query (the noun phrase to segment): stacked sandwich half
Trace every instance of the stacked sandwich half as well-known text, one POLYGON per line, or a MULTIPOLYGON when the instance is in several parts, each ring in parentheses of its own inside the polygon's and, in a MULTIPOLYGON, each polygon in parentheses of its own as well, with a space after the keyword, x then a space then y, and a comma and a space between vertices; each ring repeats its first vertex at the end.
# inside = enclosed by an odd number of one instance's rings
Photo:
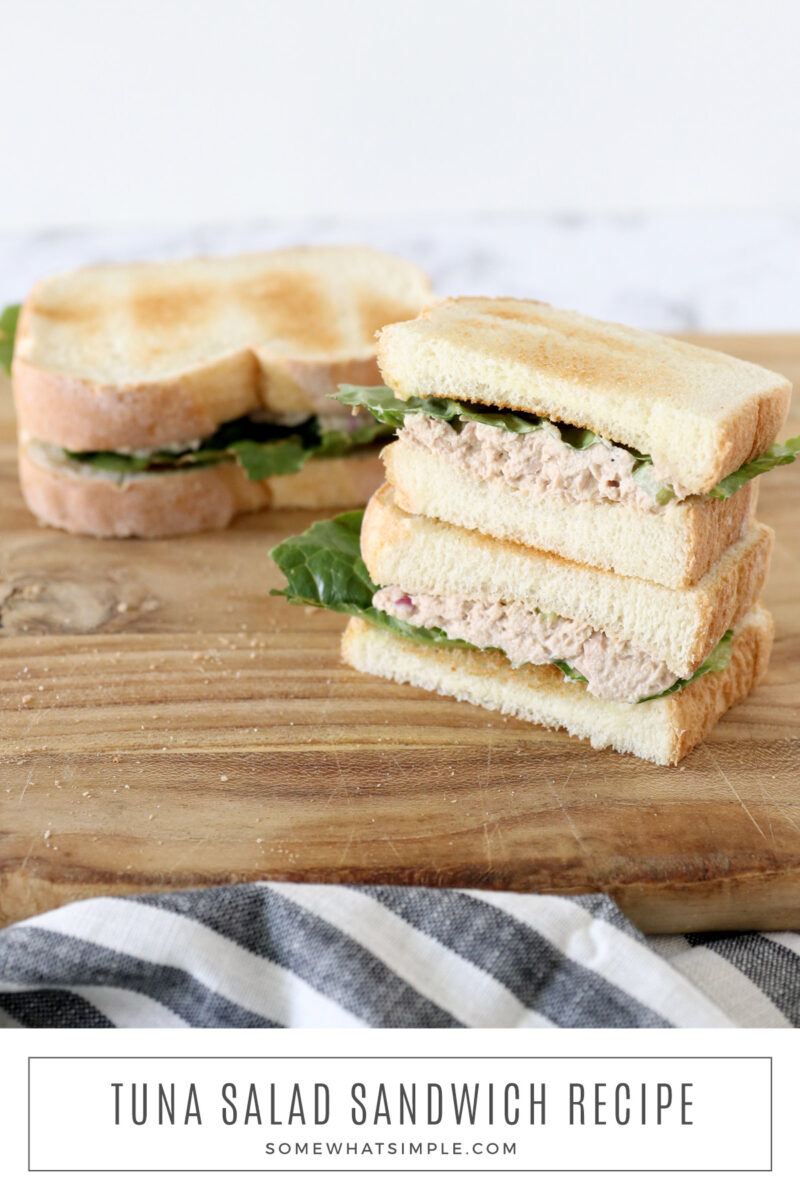
POLYGON ((432 306, 415 319, 383 328, 377 357, 387 387, 342 389, 342 402, 366 409, 398 433, 383 455, 388 480, 365 510, 316 527, 272 552, 288 578, 287 598, 351 613, 343 644, 344 659, 356 668, 501 711, 663 764, 676 763, 705 736, 726 709, 743 699, 766 671, 772 639, 772 620, 758 600, 768 570, 773 533, 755 519, 758 474, 794 459, 800 444, 773 445, 789 406, 790 384, 763 368, 681 342, 589 319, 530 301, 459 299, 432 306))

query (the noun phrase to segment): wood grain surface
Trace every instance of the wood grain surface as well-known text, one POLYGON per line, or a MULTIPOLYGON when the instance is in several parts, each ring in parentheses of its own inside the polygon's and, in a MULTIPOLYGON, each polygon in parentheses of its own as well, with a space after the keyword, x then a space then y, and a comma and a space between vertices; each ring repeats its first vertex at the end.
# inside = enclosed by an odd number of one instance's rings
MULTIPOLYGON (((607 891, 643 930, 800 927, 800 467, 775 470, 763 480, 760 516, 779 533, 766 599, 776 618, 777 638, 768 680, 677 768, 660 768, 452 701, 356 674, 339 661, 338 638, 345 620, 330 614, 293 608, 267 594, 281 577, 266 555, 271 544, 308 524, 308 514, 254 514, 225 531, 157 543, 96 542, 37 527, 17 492, 11 394, 3 381, 0 397, 0 923, 7 923, 86 896, 266 879, 403 883, 567 892, 607 891)), ((800 384, 800 336, 693 337, 776 368, 800 384)), ((797 403, 788 432, 800 430, 797 403)))

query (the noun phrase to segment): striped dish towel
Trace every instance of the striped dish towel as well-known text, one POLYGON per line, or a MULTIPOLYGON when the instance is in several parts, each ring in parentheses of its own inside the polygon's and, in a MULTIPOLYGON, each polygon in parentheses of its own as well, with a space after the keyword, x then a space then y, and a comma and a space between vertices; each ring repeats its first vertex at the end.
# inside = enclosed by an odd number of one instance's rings
POLYGON ((72 904, 0 931, 0 1025, 83 1027, 543 1027, 783 1027, 800 1025, 800 934, 721 934, 644 938, 605 895, 568 898, 483 891, 270 883, 136 897, 99 899, 72 904))

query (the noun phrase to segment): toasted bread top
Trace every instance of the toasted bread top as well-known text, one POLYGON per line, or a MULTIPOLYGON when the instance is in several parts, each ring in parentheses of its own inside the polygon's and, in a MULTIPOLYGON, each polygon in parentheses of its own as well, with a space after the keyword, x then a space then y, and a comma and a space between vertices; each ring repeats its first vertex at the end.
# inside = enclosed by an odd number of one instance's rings
POLYGON ((27 433, 76 450, 148 445, 206 436, 220 423, 260 406, 279 412, 311 412, 339 406, 326 397, 339 381, 378 382, 374 336, 381 325, 413 316, 432 298, 427 278, 416 266, 383 252, 361 247, 311 247, 229 257, 89 267, 48 278, 35 287, 21 310, 14 361, 14 386, 20 424, 27 433))
POLYGON ((432 304, 413 320, 386 326, 379 335, 378 362, 386 382, 403 397, 433 395, 475 401, 542 415, 593 431, 610 440, 651 455, 657 469, 691 494, 705 493, 729 473, 766 450, 776 438, 788 410, 791 386, 787 379, 760 366, 678 340, 598 320, 532 300, 463 297, 432 304))

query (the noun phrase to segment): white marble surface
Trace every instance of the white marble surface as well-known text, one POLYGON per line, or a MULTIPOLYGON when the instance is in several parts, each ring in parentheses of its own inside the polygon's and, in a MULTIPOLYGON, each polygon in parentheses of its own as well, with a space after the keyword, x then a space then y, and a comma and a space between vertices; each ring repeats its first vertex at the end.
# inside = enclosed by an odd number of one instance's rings
POLYGON ((657 329, 766 330, 800 330, 800 211, 795 215, 755 216, 662 216, 611 218, 568 216, 545 218, 423 220, 399 218, 391 222, 289 221, 184 229, 124 229, 46 230, 24 234, 0 234, 0 305, 18 300, 40 276, 90 262, 249 250, 305 243, 366 242, 406 256, 426 268, 440 294, 483 294, 532 296, 599 316, 657 329))

